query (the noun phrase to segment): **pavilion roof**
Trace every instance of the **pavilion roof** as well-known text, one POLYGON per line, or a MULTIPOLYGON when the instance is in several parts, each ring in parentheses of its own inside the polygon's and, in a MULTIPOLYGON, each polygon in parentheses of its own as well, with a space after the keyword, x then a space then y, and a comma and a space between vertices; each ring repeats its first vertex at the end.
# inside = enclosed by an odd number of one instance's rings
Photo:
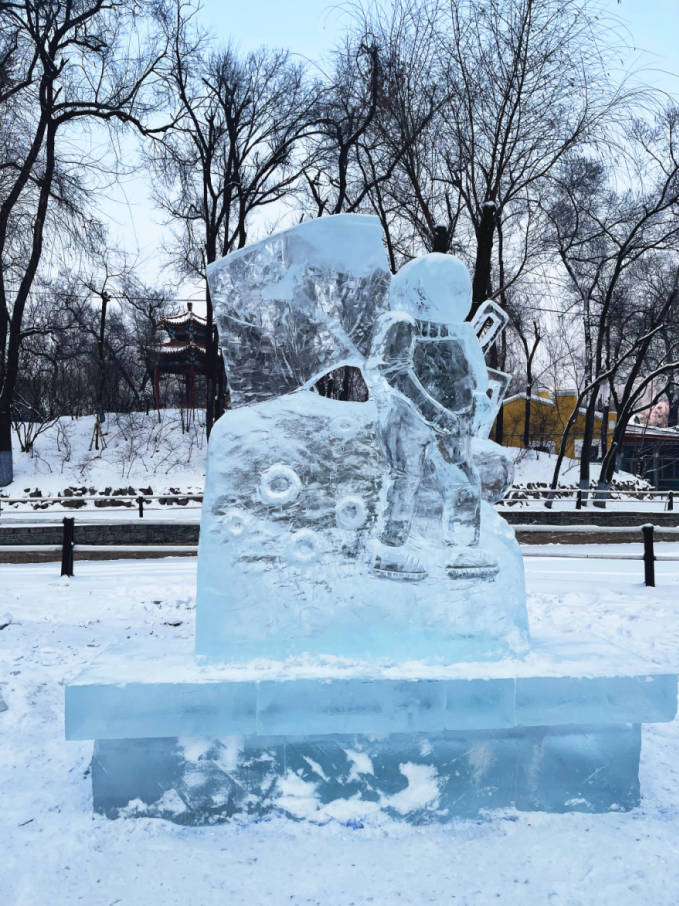
POLYGON ((204 344, 197 343, 192 339, 186 342, 177 342, 173 340, 157 345, 153 347, 154 351, 162 355, 175 354, 180 354, 189 350, 195 350, 202 354, 206 354, 206 348, 204 344))
POLYGON ((161 329, 165 323, 172 326, 179 326, 190 323, 192 321, 202 326, 206 326, 208 320, 196 314, 191 310, 172 315, 166 316, 160 321, 158 325, 161 329))

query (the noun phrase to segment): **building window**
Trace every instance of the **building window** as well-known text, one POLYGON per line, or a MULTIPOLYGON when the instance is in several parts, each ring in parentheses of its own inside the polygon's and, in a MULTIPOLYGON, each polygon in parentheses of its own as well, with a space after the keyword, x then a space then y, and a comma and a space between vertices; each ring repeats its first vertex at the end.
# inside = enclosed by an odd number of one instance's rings
POLYGON ((530 448, 538 452, 553 453, 555 452, 555 441, 539 440, 535 440, 530 442, 530 448))
MULTIPOLYGON (((599 451, 599 443, 594 443, 590 447, 589 461, 596 461, 600 458, 599 451)), ((581 460, 584 440, 580 439, 576 439, 574 442, 574 447, 575 457, 581 460)))

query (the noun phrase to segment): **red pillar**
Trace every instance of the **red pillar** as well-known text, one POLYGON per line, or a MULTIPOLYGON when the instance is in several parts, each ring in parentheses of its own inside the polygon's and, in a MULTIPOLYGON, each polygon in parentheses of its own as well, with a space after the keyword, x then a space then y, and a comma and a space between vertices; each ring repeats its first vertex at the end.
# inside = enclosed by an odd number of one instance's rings
POLYGON ((190 367, 189 380, 188 407, 195 410, 195 366, 191 362, 190 367))

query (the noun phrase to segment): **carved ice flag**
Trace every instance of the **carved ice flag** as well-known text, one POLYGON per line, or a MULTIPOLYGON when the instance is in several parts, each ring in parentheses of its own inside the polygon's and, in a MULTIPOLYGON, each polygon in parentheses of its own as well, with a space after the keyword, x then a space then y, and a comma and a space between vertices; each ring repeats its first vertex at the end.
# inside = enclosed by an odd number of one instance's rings
POLYGON ((344 364, 362 365, 369 351, 373 326, 378 316, 387 309, 390 275, 382 243, 380 221, 375 217, 342 214, 304 223, 225 257, 208 267, 208 279, 234 408, 271 399, 312 383, 325 373, 344 364))

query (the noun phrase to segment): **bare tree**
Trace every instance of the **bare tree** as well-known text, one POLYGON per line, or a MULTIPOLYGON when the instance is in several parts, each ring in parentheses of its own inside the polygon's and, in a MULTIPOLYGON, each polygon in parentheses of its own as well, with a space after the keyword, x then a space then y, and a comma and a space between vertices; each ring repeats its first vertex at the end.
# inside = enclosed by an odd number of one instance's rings
POLYGON ((207 264, 245 245, 256 216, 269 209, 279 212, 280 203, 286 200, 295 187, 305 166, 300 147, 315 116, 317 94, 302 65, 293 62, 288 52, 263 48, 243 55, 232 45, 217 51, 178 7, 176 22, 168 22, 167 36, 172 45, 172 64, 167 83, 169 97, 175 111, 176 125, 161 139, 149 143, 147 157, 155 177, 154 196, 175 229, 171 250, 179 276, 204 282, 207 313, 207 379, 206 430, 209 435, 215 416, 215 392, 220 364, 211 298, 205 277, 207 264))
POLYGON ((529 305, 528 310, 520 303, 508 305, 508 310, 512 327, 520 341, 524 354, 526 380, 524 421, 523 430, 523 445, 527 450, 531 444, 531 412, 534 387, 534 362, 542 337, 541 326, 529 305))
POLYGON ((618 329, 628 334, 631 319, 642 321, 640 326, 649 328, 637 347, 624 375, 619 373, 611 388, 617 412, 617 419, 610 447, 603 458, 598 488, 606 491, 610 486, 620 453, 625 432, 630 421, 637 413, 653 407, 667 392, 667 388, 679 376, 679 337, 672 343, 667 342, 665 328, 667 324, 674 324, 679 314, 679 267, 675 268, 674 277, 669 286, 664 279, 644 281, 650 304, 647 311, 639 317, 639 311, 633 312, 618 329), (648 387, 652 388, 651 400, 642 402, 648 387), (654 383, 659 379, 660 386, 654 389, 654 383))
POLYGON ((452 0, 428 5, 438 57, 443 104, 417 152, 405 157, 394 180, 401 183, 393 191, 405 200, 404 211, 425 248, 432 249, 437 240, 469 258, 473 274, 473 313, 486 298, 496 298, 519 278, 531 259, 531 232, 537 221, 531 215, 553 169, 571 150, 586 143, 610 143, 636 94, 624 83, 616 85, 609 74, 617 33, 598 8, 575 0, 452 0), (501 225, 505 235, 505 264, 513 263, 493 286, 493 245, 501 225))
POLYGON ((94 414, 102 424, 105 412, 130 412, 148 409, 152 398, 151 388, 157 323, 172 303, 168 291, 144 286, 137 278, 132 263, 119 253, 107 250, 85 262, 81 269, 65 268, 56 278, 36 280, 26 307, 21 343, 21 364, 12 405, 13 424, 25 453, 37 436, 56 418, 66 415, 77 416, 94 414))
POLYGON ((644 267, 660 253, 670 255, 679 248, 679 161, 675 148, 679 112, 673 107, 661 112, 654 124, 639 120, 633 121, 628 132, 626 187, 619 191, 614 186, 614 173, 599 163, 579 156, 565 162, 557 180, 554 201, 548 211, 553 229, 553 240, 559 260, 567 276, 565 286, 573 307, 581 316, 584 382, 590 389, 584 399, 587 410, 580 469, 580 487, 587 490, 590 482, 590 451, 594 437, 595 413, 604 373, 616 375, 615 360, 623 358, 627 362, 635 344, 640 344, 634 355, 635 361, 646 354, 650 345, 643 338, 664 328, 668 314, 664 306, 658 306, 638 288, 644 277, 644 267), (612 328, 617 324, 617 344, 611 345, 612 328))
POLYGON ((332 55, 328 70, 323 72, 317 129, 310 144, 310 156, 306 174, 308 202, 304 210, 313 216, 346 212, 371 212, 381 218, 392 271, 396 270, 400 251, 394 234, 406 224, 400 198, 396 203, 388 186, 416 152, 442 101, 440 82, 435 76, 437 65, 432 32, 433 26, 426 4, 405 0, 392 0, 386 5, 353 3, 353 19, 342 42, 332 55))
POLYGON ((90 185, 88 178, 106 166, 104 159, 89 157, 85 143, 69 142, 68 135, 81 135, 96 122, 111 129, 126 124, 145 129, 143 118, 156 107, 150 88, 165 55, 165 44, 153 24, 163 9, 163 0, 81 0, 77 3, 54 0, 3 0, 0 4, 0 34, 8 38, 5 50, 9 87, 0 97, 5 162, 0 180, 0 434, 0 487, 12 481, 11 428, 11 407, 18 376, 23 316, 44 253, 52 241, 63 242, 70 237, 50 233, 51 219, 58 213, 75 224, 74 234, 83 229, 83 205, 90 185))

